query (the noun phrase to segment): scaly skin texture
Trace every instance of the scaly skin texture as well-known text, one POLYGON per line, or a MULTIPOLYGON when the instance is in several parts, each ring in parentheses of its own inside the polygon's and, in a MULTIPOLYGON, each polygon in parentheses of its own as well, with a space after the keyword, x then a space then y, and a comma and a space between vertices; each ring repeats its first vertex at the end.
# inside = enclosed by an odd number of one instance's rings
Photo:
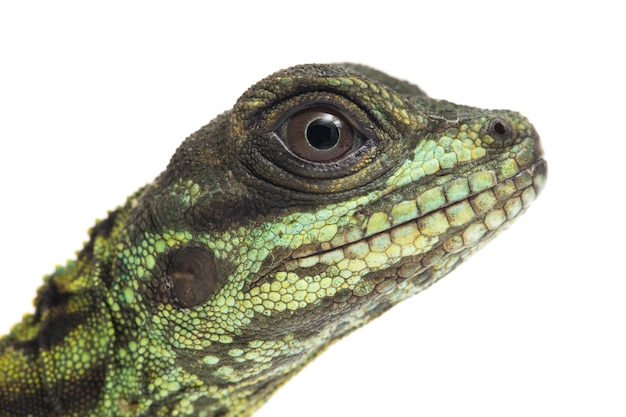
POLYGON ((93 227, 90 240, 73 261, 46 277, 35 301, 36 309, 0 341, 0 416, 247 416, 252 414, 274 391, 329 344, 439 280, 505 228, 528 207, 542 188, 547 174, 538 137, 530 123, 516 112, 482 110, 428 98, 418 87, 365 67, 354 65, 304 65, 277 72, 248 89, 229 112, 224 113, 184 141, 163 173, 93 227))

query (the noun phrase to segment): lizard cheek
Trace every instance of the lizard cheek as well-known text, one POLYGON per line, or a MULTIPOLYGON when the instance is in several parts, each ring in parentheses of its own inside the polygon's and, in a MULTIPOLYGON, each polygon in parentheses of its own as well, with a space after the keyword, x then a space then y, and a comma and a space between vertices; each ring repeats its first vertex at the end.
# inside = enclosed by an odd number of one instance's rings
POLYGON ((205 249, 198 247, 186 247, 172 250, 168 255, 167 270, 167 274, 172 283, 175 298, 183 308, 188 308, 199 305, 207 300, 209 296, 213 294, 217 281, 217 276, 215 262, 211 253, 205 249))

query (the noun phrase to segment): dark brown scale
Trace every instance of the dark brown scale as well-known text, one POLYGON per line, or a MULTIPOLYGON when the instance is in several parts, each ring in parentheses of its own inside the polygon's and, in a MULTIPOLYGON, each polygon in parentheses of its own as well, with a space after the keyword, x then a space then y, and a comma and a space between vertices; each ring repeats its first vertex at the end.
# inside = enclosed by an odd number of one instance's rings
POLYGON ((172 282, 174 294, 182 307, 189 308, 200 304, 207 300, 209 296, 213 293, 217 283, 217 275, 215 263, 212 254, 206 249, 198 247, 185 247, 170 252, 168 262, 167 273, 172 282))

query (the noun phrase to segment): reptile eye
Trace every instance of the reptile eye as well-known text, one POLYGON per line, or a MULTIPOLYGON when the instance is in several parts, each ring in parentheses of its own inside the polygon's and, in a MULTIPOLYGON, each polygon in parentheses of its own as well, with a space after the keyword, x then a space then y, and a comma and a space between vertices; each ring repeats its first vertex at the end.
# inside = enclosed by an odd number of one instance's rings
POLYGON ((497 118, 490 121, 489 127, 489 133, 494 139, 498 139, 502 140, 510 138, 512 135, 512 130, 509 124, 505 121, 501 119, 497 118))
POLYGON ((301 111, 295 114, 285 122, 281 131, 283 137, 281 138, 290 151, 302 158, 314 162, 328 162, 336 160, 361 144, 361 137, 351 124, 334 109, 323 107, 313 107, 301 111))

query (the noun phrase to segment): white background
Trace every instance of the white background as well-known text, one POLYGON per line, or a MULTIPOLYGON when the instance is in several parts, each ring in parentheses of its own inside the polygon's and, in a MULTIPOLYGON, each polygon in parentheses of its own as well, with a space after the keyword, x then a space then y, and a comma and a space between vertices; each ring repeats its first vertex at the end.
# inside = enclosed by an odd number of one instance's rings
POLYGON ((607 1, 581 2, 392 1, 343 3, 331 1, 277 3, 266 0, 249 4, 228 3, 101 2, 99 6, 64 2, 2 2, 0 14, 0 335, 27 310, 43 275, 72 256, 86 238, 87 228, 161 171, 182 139, 231 105, 248 86, 276 70, 299 63, 350 61, 367 64, 416 83, 432 96, 486 108, 510 108, 528 115, 542 136, 549 164, 548 186, 529 212, 491 245, 438 284, 336 344, 277 393, 258 416, 469 416, 626 416, 626 305, 624 171, 625 161, 624 14, 607 1))

